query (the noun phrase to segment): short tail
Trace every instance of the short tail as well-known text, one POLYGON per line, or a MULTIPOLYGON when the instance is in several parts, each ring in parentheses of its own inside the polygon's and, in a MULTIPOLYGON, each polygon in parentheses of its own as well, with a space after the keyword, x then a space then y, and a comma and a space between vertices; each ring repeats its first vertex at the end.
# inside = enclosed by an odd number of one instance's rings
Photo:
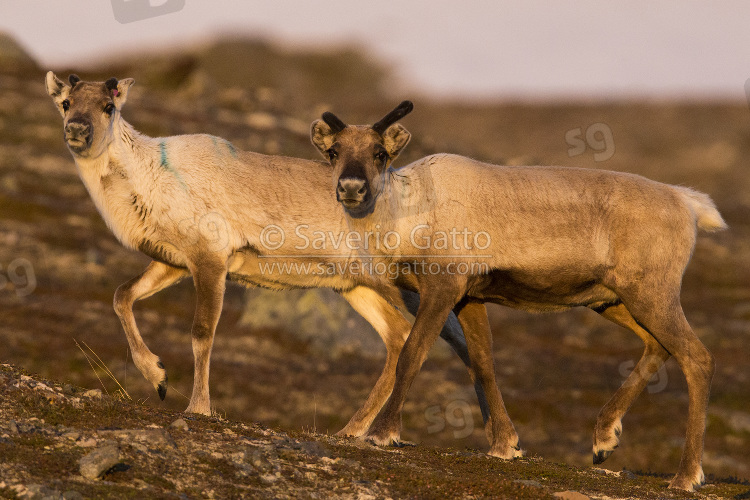
POLYGON ((689 188, 678 186, 678 191, 695 215, 697 227, 702 230, 710 232, 726 229, 727 225, 718 211, 714 203, 707 194, 693 190, 689 188))

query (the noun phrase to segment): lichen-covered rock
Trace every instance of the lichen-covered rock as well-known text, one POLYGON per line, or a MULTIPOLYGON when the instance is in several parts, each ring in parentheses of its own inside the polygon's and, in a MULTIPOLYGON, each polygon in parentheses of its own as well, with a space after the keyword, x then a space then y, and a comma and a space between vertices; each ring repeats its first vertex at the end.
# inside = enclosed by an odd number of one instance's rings
POLYGON ((275 291, 260 289, 247 290, 244 311, 238 323, 253 329, 268 329, 281 330, 292 334, 297 338, 308 343, 315 349, 337 354, 349 352, 380 355, 386 350, 374 329, 341 297, 330 289, 312 289, 281 291, 275 291))
POLYGON ((188 431, 189 429, 187 422, 182 418, 179 418, 172 422, 169 427, 173 429, 184 431, 188 431))
POLYGON ((120 450, 118 444, 114 442, 108 442, 84 456, 80 461, 80 472, 82 476, 88 479, 98 479, 107 471, 111 469, 120 462, 120 450))

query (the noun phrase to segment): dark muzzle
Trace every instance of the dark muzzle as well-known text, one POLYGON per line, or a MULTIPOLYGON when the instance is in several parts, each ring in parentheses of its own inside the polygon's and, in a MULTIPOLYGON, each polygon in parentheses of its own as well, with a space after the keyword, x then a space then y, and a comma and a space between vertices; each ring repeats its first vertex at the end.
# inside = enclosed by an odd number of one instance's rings
POLYGON ((368 183, 365 179, 348 177, 339 179, 337 189, 337 200, 343 204, 346 208, 352 208, 357 206, 366 201, 369 196, 369 188, 368 183))
POLYGON ((65 141, 72 150, 79 152, 88 149, 91 145, 93 136, 91 122, 83 118, 74 118, 67 123, 64 129, 64 133, 65 141))

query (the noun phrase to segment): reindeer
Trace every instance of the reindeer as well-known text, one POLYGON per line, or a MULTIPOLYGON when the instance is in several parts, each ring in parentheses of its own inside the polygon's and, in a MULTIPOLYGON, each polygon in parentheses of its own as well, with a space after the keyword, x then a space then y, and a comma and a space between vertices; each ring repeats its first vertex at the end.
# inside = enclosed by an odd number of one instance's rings
MULTIPOLYGON (((260 263, 282 259, 338 269, 347 256, 343 249, 281 246, 265 231, 269 228, 291 235, 303 224, 334 233, 345 229, 344 215, 333 199, 321 201, 319 195, 330 183, 330 166, 323 162, 237 151, 227 140, 205 134, 152 138, 138 132, 120 116, 134 79, 86 82, 72 74, 66 84, 49 71, 46 76, 46 88, 63 117, 64 139, 73 157, 80 176, 101 215, 120 242, 151 257, 152 261, 140 275, 121 285, 114 294, 114 308, 124 328, 135 365, 164 400, 167 389, 167 373, 159 357, 152 353, 141 338, 132 310, 134 304, 192 275, 198 297, 192 329, 194 360, 194 384, 187 412, 210 415, 209 364, 214 334, 221 311, 226 278, 246 286, 260 286, 278 290, 297 288, 326 287, 335 289, 377 330, 387 347, 386 364, 368 398, 339 434, 361 436, 391 392, 399 352, 412 326, 401 312, 410 309, 415 315, 419 298, 406 292, 403 298, 398 288, 388 280, 361 280, 344 272, 338 273, 262 271, 260 263)), ((472 372, 464 337, 453 317, 442 334, 472 372)), ((488 414, 481 384, 475 384, 485 418, 488 414)))
MULTIPOLYGON (((687 188, 663 184, 632 174, 563 167, 510 167, 490 165, 460 156, 443 154, 426 157, 397 170, 390 166, 411 137, 406 128, 394 122, 414 108, 407 100, 374 126, 348 126, 329 112, 312 125, 312 142, 334 167, 333 182, 338 200, 346 210, 350 231, 365 233, 377 230, 394 234, 389 247, 369 247, 369 257, 391 263, 410 264, 421 300, 413 328, 400 355, 393 392, 366 435, 380 445, 399 441, 400 415, 407 392, 449 311, 456 311, 460 320, 468 309, 474 314, 473 329, 487 329, 484 337, 475 332, 467 341, 482 338, 483 365, 476 370, 491 370, 492 358, 486 315, 477 309, 487 301, 529 311, 559 311, 584 306, 639 335, 646 348, 636 368, 601 410, 594 429, 593 463, 602 463, 618 446, 623 416, 654 373, 673 355, 687 379, 689 403, 686 440, 678 472, 669 487, 691 491, 705 481, 701 464, 710 385, 714 370, 714 359, 689 326, 679 302, 683 274, 692 254, 698 230, 713 231, 727 227, 709 196, 687 188)), ((495 433, 508 444, 518 442, 509 419, 495 433)), ((491 412, 501 412, 499 394, 488 392, 487 397, 491 412)))

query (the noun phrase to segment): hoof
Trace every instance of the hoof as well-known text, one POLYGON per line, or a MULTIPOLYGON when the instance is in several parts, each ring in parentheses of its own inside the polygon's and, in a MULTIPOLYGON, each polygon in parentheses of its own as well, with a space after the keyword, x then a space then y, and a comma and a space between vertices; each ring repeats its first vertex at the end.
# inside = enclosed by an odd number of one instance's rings
POLYGON ((192 403, 186 408, 185 413, 190 413, 207 416, 212 416, 212 412, 211 412, 210 408, 204 408, 196 406, 193 406, 192 403))
POLYGON ((398 433, 391 433, 387 432, 383 433, 375 432, 371 432, 362 437, 364 439, 372 444, 379 446, 399 446, 400 441, 400 437, 398 433))
POLYGON ((405 448, 406 447, 415 447, 418 445, 413 442, 401 440, 397 438, 379 438, 372 436, 367 435, 362 437, 365 441, 376 446, 383 447, 405 448))
POLYGON ((370 435, 366 435, 361 437, 363 439, 367 442, 376 446, 384 447, 389 446, 394 442, 390 439, 385 438, 381 438, 374 436, 370 435))
POLYGON ((365 434, 367 427, 361 428, 363 427, 359 425, 355 425, 347 424, 346 426, 336 433, 336 436, 343 437, 359 437, 365 434))
POLYGON ((417 444, 413 442, 409 441, 401 440, 397 440, 392 443, 393 448, 394 447, 400 448, 413 447, 417 447, 417 444))
POLYGON ((159 383, 157 387, 157 391, 159 396, 162 401, 165 399, 167 391, 168 384, 166 376, 165 375, 165 379, 161 382, 159 383))
POLYGON ((705 480, 702 470, 693 477, 681 476, 679 474, 672 479, 669 484, 669 488, 690 492, 694 492, 704 484, 705 480))
POLYGON ((593 463, 594 465, 598 465, 602 463, 612 454, 614 450, 598 450, 600 451, 594 453, 593 456, 593 463))
POLYGON ((389 446, 400 442, 401 425, 398 416, 394 424, 392 419, 384 418, 380 419, 376 418, 364 436, 364 439, 378 446, 389 446))
POLYGON ((525 452, 519 447, 521 446, 517 444, 514 446, 509 446, 504 449, 504 451, 496 451, 490 450, 488 453, 489 456, 506 460, 511 460, 517 458, 522 458, 525 452))
MULTIPOLYGON (((597 465, 602 463, 618 448, 622 431, 622 425, 619 419, 615 423, 605 428, 605 431, 595 431, 594 435, 593 458, 593 464, 597 465), (604 436, 598 439, 597 436, 604 436)), ((597 423, 597 429, 601 428, 597 423)))
POLYGON ((164 373, 164 378, 158 384, 156 388, 159 396, 162 401, 165 399, 168 385, 168 378, 166 373, 165 366, 160 359, 156 364, 158 368, 160 368, 164 373))

